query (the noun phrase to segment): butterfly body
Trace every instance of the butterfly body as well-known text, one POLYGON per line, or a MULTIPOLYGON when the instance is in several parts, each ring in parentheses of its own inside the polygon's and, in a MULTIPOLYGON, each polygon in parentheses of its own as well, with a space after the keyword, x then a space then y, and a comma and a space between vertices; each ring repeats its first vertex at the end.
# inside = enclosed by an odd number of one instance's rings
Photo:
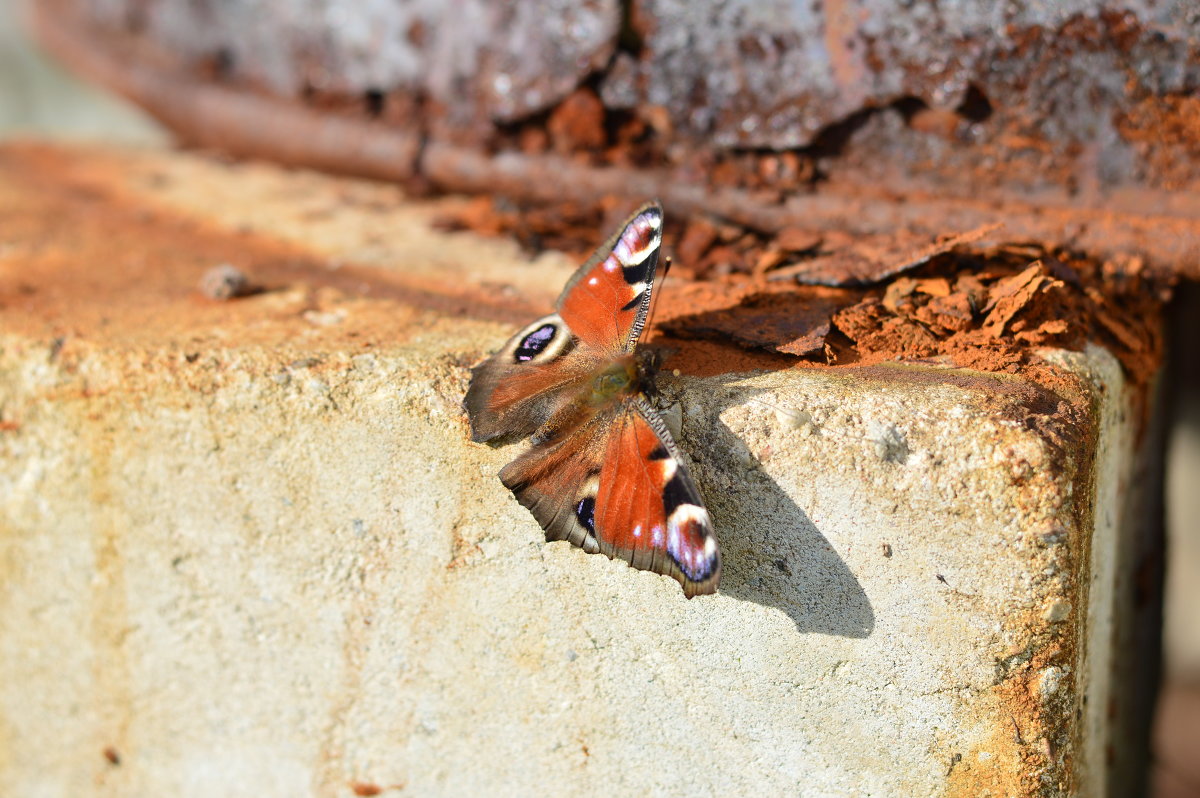
POLYGON ((638 379, 636 363, 631 356, 625 356, 604 367, 593 377, 589 401, 593 406, 604 406, 638 390, 638 379))
POLYGON ((501 470, 500 479, 541 524, 548 540, 566 540, 586 551, 624 559, 634 567, 672 576, 680 582, 687 596, 716 591, 721 562, 708 514, 665 425, 645 394, 652 386, 652 373, 634 351, 646 319, 661 242, 661 209, 654 203, 643 207, 574 274, 557 302, 557 312, 536 321, 519 331, 496 353, 475 368, 465 401, 474 441, 498 443, 528 436, 533 446, 501 470))

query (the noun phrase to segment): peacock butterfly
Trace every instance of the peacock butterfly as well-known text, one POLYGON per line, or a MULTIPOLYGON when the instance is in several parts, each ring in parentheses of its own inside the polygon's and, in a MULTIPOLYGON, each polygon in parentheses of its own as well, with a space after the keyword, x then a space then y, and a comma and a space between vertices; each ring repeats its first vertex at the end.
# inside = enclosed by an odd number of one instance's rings
POLYGON ((651 405, 645 392, 652 390, 652 369, 634 352, 648 315, 662 239, 662 208, 655 202, 643 206, 573 274, 558 299, 555 313, 535 321, 514 335, 499 351, 474 368, 464 404, 469 417, 472 440, 496 444, 530 436, 532 446, 501 470, 500 480, 543 526, 547 541, 566 540, 585 551, 625 559, 632 567, 671 576, 681 583, 686 597, 715 592, 720 577, 720 555, 708 512, 660 415, 651 405))

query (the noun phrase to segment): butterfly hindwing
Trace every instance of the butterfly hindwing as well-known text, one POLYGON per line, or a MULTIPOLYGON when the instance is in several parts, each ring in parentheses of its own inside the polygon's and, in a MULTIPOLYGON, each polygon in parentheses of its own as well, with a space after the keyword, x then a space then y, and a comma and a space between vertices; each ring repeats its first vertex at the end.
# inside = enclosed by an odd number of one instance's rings
POLYGON ((671 576, 680 582, 687 596, 714 592, 719 579, 720 560, 716 538, 705 506, 662 419, 642 395, 625 401, 607 438, 595 506, 596 537, 602 553, 628 561, 633 567, 671 576))
POLYGON ((708 513, 660 416, 641 395, 627 399, 557 444, 533 447, 503 469, 500 478, 541 524, 548 540, 566 540, 588 552, 598 552, 627 561, 632 567, 670 576, 680 582, 687 597, 714 592, 720 577, 720 556, 708 513))
POLYGON ((611 354, 632 351, 645 323, 662 241, 662 208, 656 203, 648 203, 638 210, 615 235, 598 248, 568 282, 558 300, 558 313, 578 339, 586 344, 611 354))
POLYGON ((500 473, 500 480, 534 516, 545 532, 547 541, 566 540, 590 553, 600 551, 595 535, 594 508, 603 454, 603 418, 596 417, 593 422, 575 430, 574 434, 555 443, 535 445, 503 468, 500 473))

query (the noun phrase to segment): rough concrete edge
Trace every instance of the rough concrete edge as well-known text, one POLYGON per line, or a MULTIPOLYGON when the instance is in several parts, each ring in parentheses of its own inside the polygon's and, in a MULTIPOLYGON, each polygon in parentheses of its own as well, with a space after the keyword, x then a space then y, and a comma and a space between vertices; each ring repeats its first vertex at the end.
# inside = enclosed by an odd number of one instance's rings
POLYGON ((1110 695, 1115 688, 1112 679, 1112 664, 1117 652, 1111 650, 1116 626, 1120 538, 1129 531, 1121 528, 1122 505, 1129 500, 1124 491, 1136 489, 1128 483, 1136 454, 1136 432, 1126 419, 1137 400, 1118 362, 1106 349, 1090 343, 1084 353, 1050 349, 1041 353, 1047 361, 1073 370, 1090 383, 1096 433, 1087 467, 1084 499, 1076 504, 1092 534, 1083 536, 1077 573, 1080 590, 1086 597, 1086 607, 1076 609, 1078 635, 1074 676, 1076 706, 1063 708, 1076 716, 1073 746, 1077 762, 1070 768, 1069 793, 1084 796, 1108 796, 1111 784, 1108 760, 1110 695))
POLYGON ((1127 614, 1119 615, 1113 642, 1113 651, 1130 650, 1140 652, 1138 656, 1115 660, 1112 668, 1114 683, 1128 686, 1115 696, 1116 718, 1109 728, 1112 756, 1107 763, 1110 771, 1109 792, 1115 796, 1148 794, 1153 757, 1152 742, 1160 684, 1163 679, 1166 534, 1168 400, 1166 386, 1170 367, 1164 363, 1145 389, 1145 421, 1133 438, 1133 456, 1127 474, 1130 484, 1147 488, 1126 493, 1129 499, 1121 508, 1120 524, 1124 533, 1118 543, 1118 562, 1124 565, 1117 573, 1117 597, 1129 602, 1127 614))

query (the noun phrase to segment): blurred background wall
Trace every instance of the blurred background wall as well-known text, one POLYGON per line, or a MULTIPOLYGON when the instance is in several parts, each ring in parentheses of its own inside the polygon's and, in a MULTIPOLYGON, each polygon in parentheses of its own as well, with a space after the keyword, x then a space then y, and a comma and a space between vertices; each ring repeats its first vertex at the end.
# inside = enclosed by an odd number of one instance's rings
POLYGON ((134 106, 81 82, 42 55, 29 41, 24 23, 28 9, 25 0, 0 0, 0 138, 24 134, 53 137, 80 137, 135 144, 165 144, 169 139, 156 123, 134 106))

